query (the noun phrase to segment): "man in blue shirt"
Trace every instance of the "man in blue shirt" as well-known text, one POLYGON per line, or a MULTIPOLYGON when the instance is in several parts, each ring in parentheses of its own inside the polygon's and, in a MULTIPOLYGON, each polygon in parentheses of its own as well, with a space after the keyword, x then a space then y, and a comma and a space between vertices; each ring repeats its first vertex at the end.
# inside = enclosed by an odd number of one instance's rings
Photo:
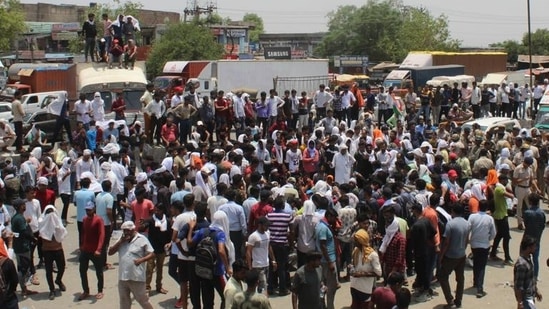
POLYGON ((107 264, 107 251, 110 241, 112 234, 114 218, 113 217, 113 209, 114 199, 111 193, 112 188, 112 184, 110 180, 104 180, 101 184, 102 188, 102 192, 99 193, 96 198, 96 214, 101 217, 104 223, 105 231, 105 237, 101 252, 104 265, 106 270, 107 269, 111 268, 111 264, 107 264))
POLYGON ((536 249, 532 256, 534 267, 534 276, 537 281, 539 270, 539 266, 540 242, 544 228, 545 228, 546 218, 545 214, 543 210, 539 208, 540 196, 535 193, 530 193, 528 197, 528 204, 530 207, 525 211, 523 216, 525 228, 524 235, 528 235, 532 237, 537 240, 537 244, 536 249))
POLYGON ((224 197, 227 198, 228 202, 220 206, 218 210, 223 211, 227 215, 229 222, 230 237, 234 244, 235 248, 235 256, 236 260, 242 259, 242 247, 246 231, 247 231, 247 224, 245 215, 243 207, 235 202, 235 200, 237 193, 235 189, 230 189, 225 193, 224 197))
POLYGON ((327 287, 326 296, 326 309, 334 309, 335 294, 339 284, 338 282, 336 264, 336 249, 334 240, 334 236, 329 226, 335 224, 338 216, 337 210, 330 208, 326 210, 323 220, 322 219, 316 226, 316 249, 322 253, 321 265, 326 287, 327 287))
POLYGON ((115 136, 117 141, 118 141, 119 137, 119 132, 117 128, 115 128, 115 122, 116 121, 112 120, 108 123, 108 128, 105 129, 103 133, 103 140, 105 140, 109 141, 110 136, 115 136))
POLYGON ((82 234, 83 220, 86 215, 85 205, 89 202, 95 202, 95 195, 93 191, 89 190, 90 184, 91 184, 91 180, 87 178, 82 178, 80 182, 81 189, 75 192, 74 195, 75 200, 75 204, 77 208, 77 224, 79 236, 79 248, 82 243, 82 237, 81 239, 82 234))

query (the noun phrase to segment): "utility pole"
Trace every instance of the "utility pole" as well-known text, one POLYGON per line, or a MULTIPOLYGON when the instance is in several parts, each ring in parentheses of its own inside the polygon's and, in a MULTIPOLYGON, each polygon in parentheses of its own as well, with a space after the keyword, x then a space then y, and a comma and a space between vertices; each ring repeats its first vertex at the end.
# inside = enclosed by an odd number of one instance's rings
POLYGON ((199 6, 198 0, 192 0, 192 3, 188 3, 188 7, 184 9, 183 14, 184 12, 184 22, 187 22, 187 16, 192 16, 192 20, 195 22, 199 22, 200 15, 206 15, 211 16, 214 11, 217 10, 217 6, 213 3, 211 3, 203 7, 199 6))

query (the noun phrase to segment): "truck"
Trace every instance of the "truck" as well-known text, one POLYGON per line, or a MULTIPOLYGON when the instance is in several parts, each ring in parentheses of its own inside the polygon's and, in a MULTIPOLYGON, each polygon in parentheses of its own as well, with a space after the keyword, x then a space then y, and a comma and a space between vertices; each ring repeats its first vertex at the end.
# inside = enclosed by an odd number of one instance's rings
POLYGON ((328 84, 328 59, 305 59, 303 60, 223 60, 201 61, 170 61, 165 64, 162 75, 154 79, 155 89, 163 90, 170 98, 175 87, 184 87, 190 79, 198 81, 200 85, 199 92, 209 92, 213 90, 223 90, 227 92, 243 88, 265 91, 276 88, 280 91, 295 89, 299 91, 314 91, 320 83, 328 84))
POLYGON ((384 88, 386 89, 392 86, 401 94, 406 92, 407 88, 411 87, 415 90, 426 85, 429 80, 436 76, 449 76, 464 75, 465 69, 463 65, 442 65, 440 66, 434 66, 418 67, 406 69, 400 69, 391 71, 387 76, 383 83, 384 88))
POLYGON ((407 69, 423 67, 447 65, 463 65, 465 68, 465 72, 460 74, 473 75, 477 80, 481 80, 486 74, 494 72, 502 72, 507 70, 507 53, 503 52, 453 52, 431 51, 410 51, 398 69, 407 69))
POLYGON ((80 93, 85 94, 88 100, 93 100, 95 92, 99 92, 105 103, 105 113, 108 114, 118 93, 122 93, 126 106, 126 113, 127 119, 131 119, 128 115, 141 113, 142 107, 140 99, 146 89, 148 83, 146 76, 145 61, 136 61, 133 70, 125 69, 108 69, 107 65, 87 64, 85 63, 79 64, 78 87, 80 93))
POLYGON ((77 99, 77 89, 76 85, 77 65, 73 64, 13 64, 8 71, 8 82, 0 94, 0 101, 12 102, 14 91, 19 90, 23 96, 35 93, 55 91, 67 91, 69 100, 74 101, 77 99))

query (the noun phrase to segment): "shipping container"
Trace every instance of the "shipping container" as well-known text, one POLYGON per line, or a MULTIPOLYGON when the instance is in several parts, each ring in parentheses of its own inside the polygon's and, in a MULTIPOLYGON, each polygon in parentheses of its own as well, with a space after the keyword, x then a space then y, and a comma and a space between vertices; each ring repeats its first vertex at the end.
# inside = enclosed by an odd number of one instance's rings
POLYGON ((410 52, 400 66, 401 69, 409 69, 422 67, 446 65, 463 65, 465 68, 465 74, 475 76, 476 79, 480 81, 486 74, 496 72, 506 71, 507 65, 507 54, 503 52, 463 52, 465 53, 455 52, 424 51, 422 52, 410 52))
POLYGON ((69 101, 77 100, 77 82, 76 65, 72 64, 66 64, 55 67, 39 67, 32 69, 21 69, 18 73, 20 79, 20 83, 23 84, 30 85, 33 93, 64 90, 68 92, 68 97, 69 101))

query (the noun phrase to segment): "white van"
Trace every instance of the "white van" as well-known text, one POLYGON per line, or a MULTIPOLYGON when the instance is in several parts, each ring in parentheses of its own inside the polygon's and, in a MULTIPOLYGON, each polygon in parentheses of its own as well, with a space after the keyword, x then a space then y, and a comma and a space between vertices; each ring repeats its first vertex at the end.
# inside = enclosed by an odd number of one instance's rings
POLYGON ((43 104, 46 99, 53 97, 57 98, 63 91, 51 91, 49 92, 42 92, 26 94, 22 96, 21 101, 24 110, 26 114, 32 114, 36 112, 45 107, 48 104, 43 104))

